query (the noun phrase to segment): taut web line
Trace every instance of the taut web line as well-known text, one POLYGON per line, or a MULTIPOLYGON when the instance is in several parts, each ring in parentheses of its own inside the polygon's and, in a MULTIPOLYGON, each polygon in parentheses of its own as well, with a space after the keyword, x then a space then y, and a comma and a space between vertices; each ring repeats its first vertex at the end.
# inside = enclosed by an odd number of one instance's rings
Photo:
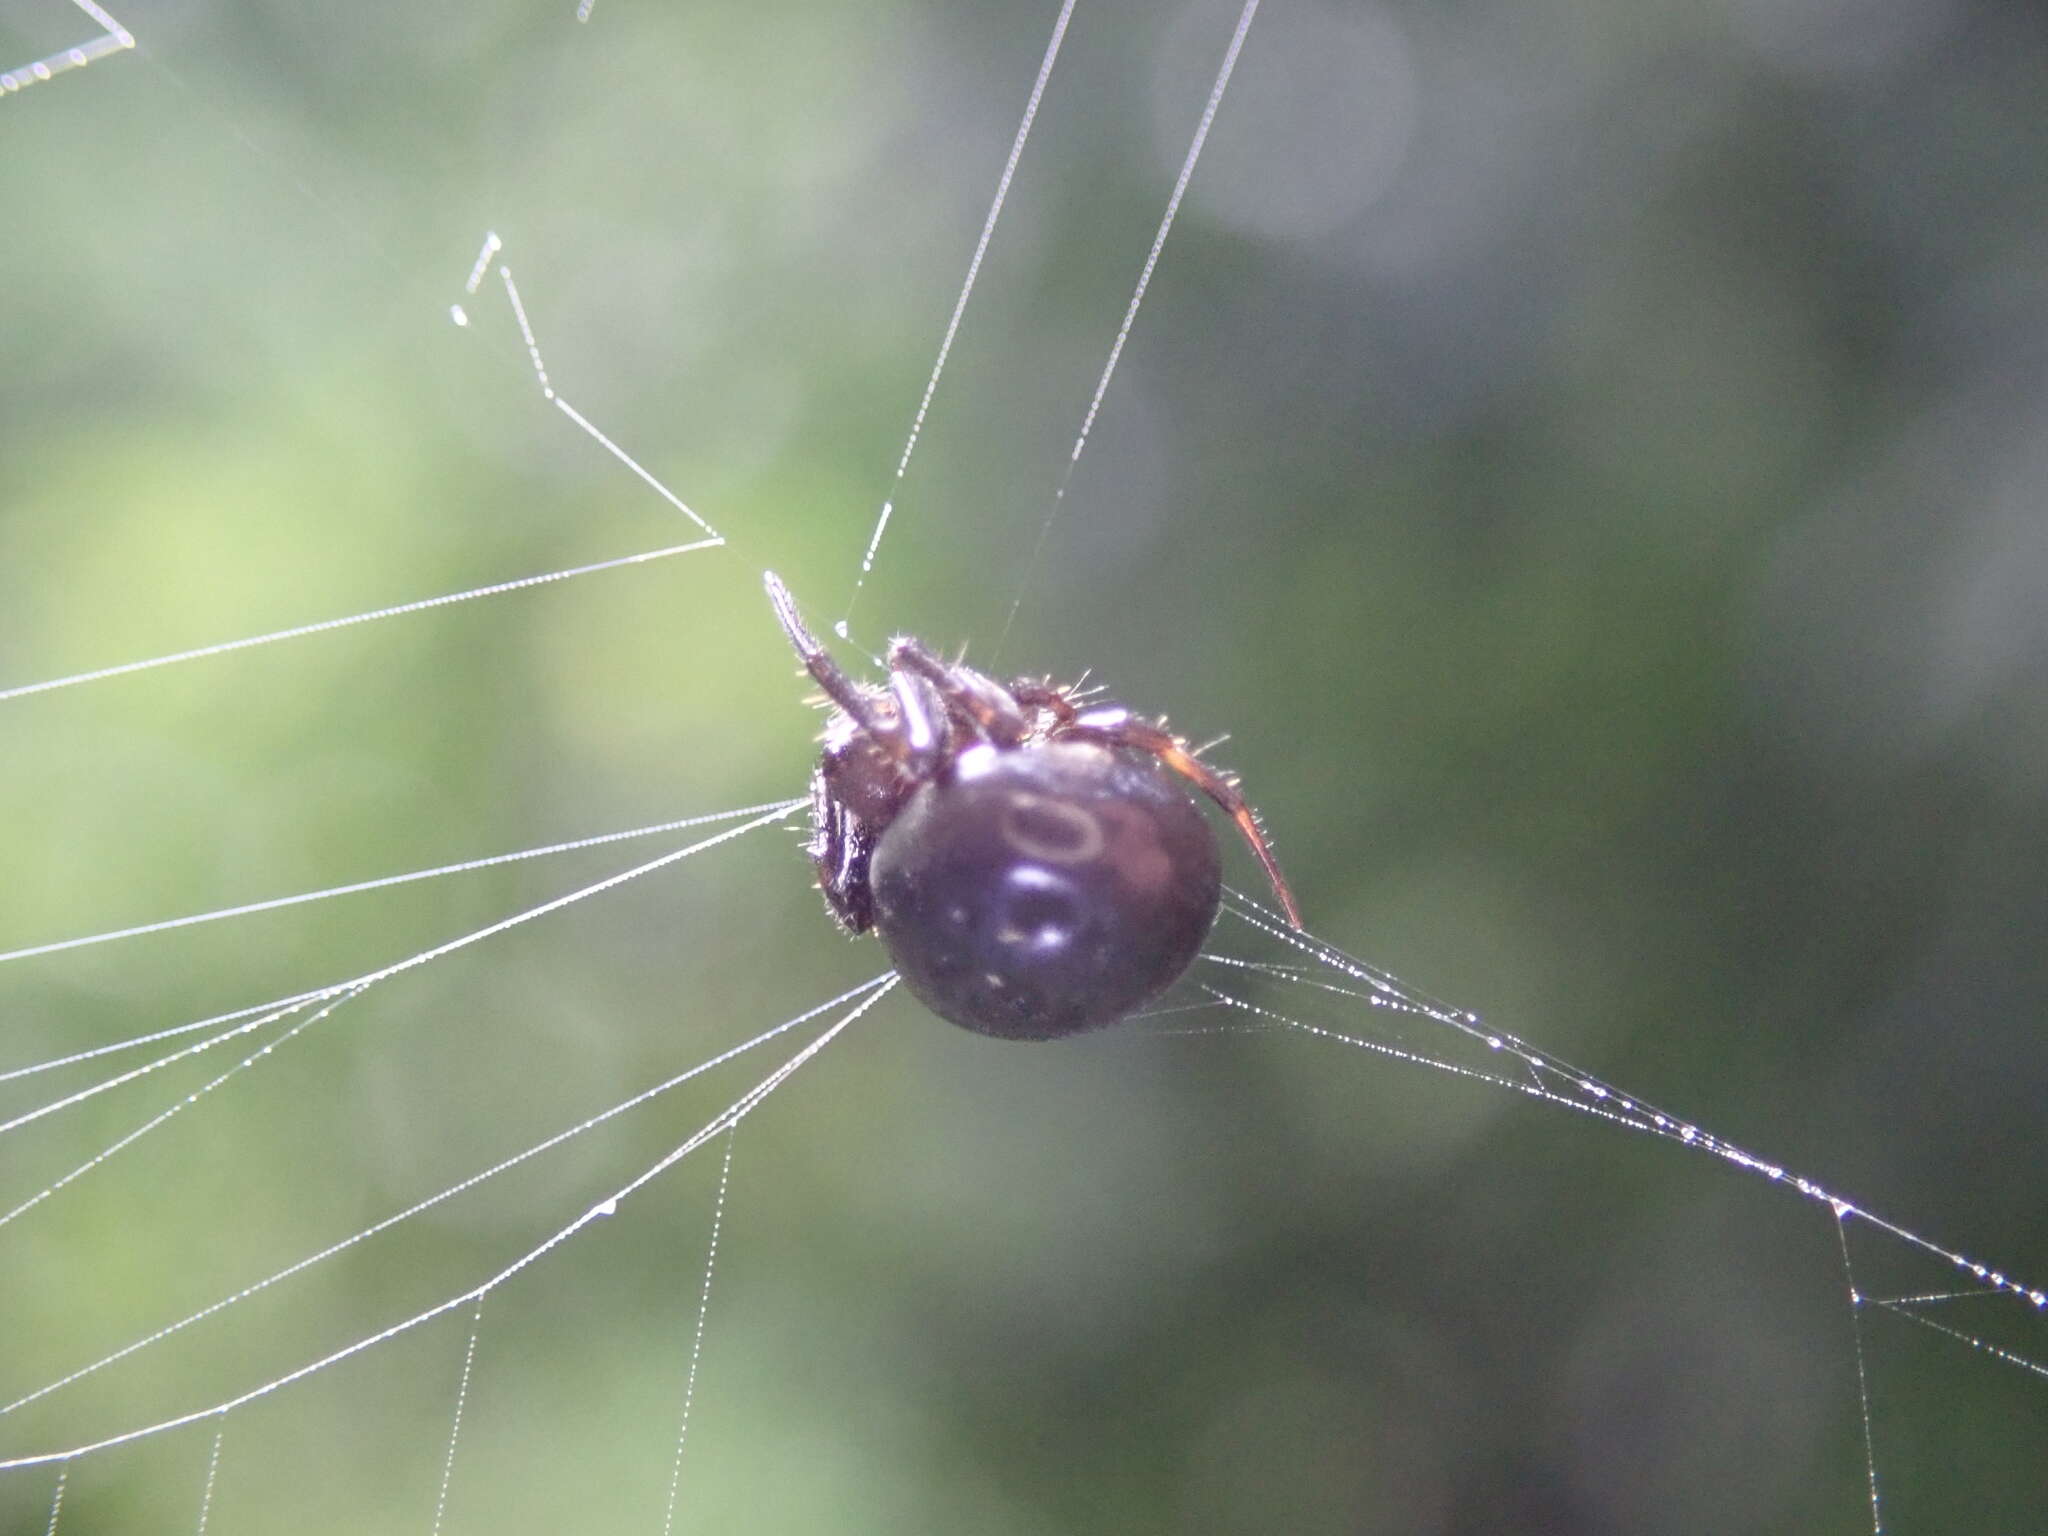
MULTIPOLYGON (((827 1029, 674 1148, 583 1213, 473 1287, 237 1395, 204 1407, 65 1449, 0 1458, 0 1471, 58 1463, 151 1437, 226 1414, 350 1358, 370 1350, 468 1304, 476 1303, 599 1220, 615 1215, 620 1203, 711 1139, 737 1125, 789 1077, 895 986, 893 973, 866 984, 868 993, 827 1029)), ((0 1409, 3 1415, 34 1399, 26 1398, 0 1409)), ((34 1396, 41 1396, 65 1383, 52 1383, 34 1396)), ((65 1379, 75 1381, 96 1365, 65 1379)))
MULTIPOLYGON (((0 964, 305 904, 546 857, 717 822, 770 813, 786 814, 803 805, 803 801, 789 800, 688 817, 350 883, 0 952, 0 964)), ((64 1065, 119 1046, 105 1047, 31 1068, 0 1071, 0 1082, 53 1066, 64 1065)))
POLYGON ((1063 0, 978 238, 937 355, 925 385, 887 495, 877 517, 842 618, 832 626, 840 639, 849 639, 852 616, 892 516, 897 495, 927 419, 928 413, 1040 106, 1074 8, 1075 0, 1063 0))
POLYGON ((3 1227, 163 1125, 231 1079, 268 1057, 275 1049, 380 982, 628 882, 782 819, 803 802, 789 802, 719 833, 614 874, 373 971, 301 996, 275 1011, 24 1114, 0 1126, 0 1131, 12 1130, 58 1110, 74 1106, 111 1088, 147 1075, 164 1066, 250 1032, 318 999, 325 1005, 198 1088, 184 1096, 98 1152, 0 1218, 3 1227))
POLYGON ((777 1037, 843 1005, 849 1004, 891 980, 888 974, 867 981, 731 1047, 357 1231, 119 1349, 0 1406, 0 1419, 136 1354, 375 1237, 482 1184, 627 1113, 777 1037))
MULTIPOLYGON (((1477 1015, 1440 1002, 1311 934, 1295 932, 1248 895, 1226 886, 1225 910, 1259 931, 1302 952, 1321 965, 1364 984, 1361 992, 1317 980, 1306 985, 1446 1025, 1487 1050, 1514 1058, 1528 1070, 1529 1079, 1495 1075, 1380 1042, 1364 1040, 1277 1014, 1267 1014, 1278 1024, 1390 1057, 1475 1079, 1675 1143, 1718 1158, 1743 1171, 1828 1207, 1838 1219, 1853 1217, 1961 1271, 1991 1293, 2006 1294, 2041 1312, 2048 1312, 2048 1288, 2027 1283, 1877 1215, 1812 1180, 1603 1081, 1557 1057, 1540 1053, 1513 1035, 1485 1024, 1477 1015)), ((1268 971, 1263 965, 1210 957, 1251 970, 1268 971)), ((1298 985, 1305 981, 1297 973, 1281 971, 1281 978, 1298 985)), ((1261 1013, 1249 1003, 1227 998, 1236 1007, 1261 1013)))
MULTIPOLYGON (((543 398, 557 407, 586 434, 677 511, 699 527, 715 543, 725 542, 715 529, 662 482, 582 414, 555 390, 547 372, 538 342, 508 263, 500 263, 497 269, 543 398)), ((493 231, 488 231, 465 284, 465 293, 475 295, 493 259, 503 250, 503 240, 493 231)), ((458 327, 467 328, 471 322, 467 310, 459 301, 450 305, 450 318, 458 327)))
POLYGON ((1869 1306, 1918 1323, 1962 1345, 2037 1378, 2048 1380, 2048 1365, 1985 1337, 1921 1316, 1919 1305, 1997 1296, 2020 1302, 2036 1315, 2048 1310, 2048 1292, 1881 1217, 1809 1179, 1551 1056, 1540 1054, 1512 1035, 1487 1027, 1476 1015, 1441 1003, 1311 935, 1297 931, 1245 894, 1228 888, 1225 910, 1267 936, 1295 947, 1319 964, 1364 985, 1359 988, 1322 980, 1293 966, 1275 966, 1210 953, 1201 957, 1217 965, 1270 976, 1273 980, 1443 1024, 1485 1049, 1517 1060, 1527 1075, 1507 1075, 1431 1055, 1424 1050, 1358 1036, 1244 1000, 1205 983, 1201 989, 1214 1001, 1259 1021, 1506 1090, 1716 1157, 1737 1169, 1826 1207, 1839 1247, 1852 1328, 1854 1380, 1873 1536, 1884 1535, 1875 1420, 1863 1318, 1869 1306), (1980 1288, 1887 1298, 1865 1295, 1856 1283, 1846 1229, 1854 1217, 1883 1235, 1959 1270, 1980 1288))
POLYGON ((1063 508, 1067 492, 1172 228, 1257 11, 1259 0, 1245 0, 1229 43, 1110 350, 1050 506, 1041 524, 1031 553, 1020 569, 1017 589, 996 642, 993 653, 999 656, 1013 627, 1051 531, 1063 508))
POLYGON ((83 43, 71 46, 32 62, 0 72, 0 100, 32 85, 50 81, 57 75, 80 69, 104 57, 135 48, 137 39, 94 0, 71 0, 77 8, 103 29, 101 34, 83 43))
POLYGON ((536 587, 609 570, 620 569, 722 546, 725 540, 717 537, 649 550, 579 566, 512 579, 442 595, 415 600, 257 635, 203 646, 41 681, 0 689, 0 703, 90 683, 332 631, 536 587))

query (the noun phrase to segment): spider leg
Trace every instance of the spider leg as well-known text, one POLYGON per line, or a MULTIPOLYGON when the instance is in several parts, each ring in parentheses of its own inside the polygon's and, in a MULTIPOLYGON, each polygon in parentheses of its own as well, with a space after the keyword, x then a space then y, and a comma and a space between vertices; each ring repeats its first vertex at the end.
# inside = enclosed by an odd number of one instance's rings
POLYGON ((1045 681, 1018 679, 1009 685, 1009 691, 1018 704, 1027 709, 1041 709, 1053 715, 1057 724, 1063 726, 1072 724, 1077 716, 1069 691, 1045 681))
POLYGON ((912 674, 930 684, 944 701, 969 717, 989 740, 1005 747, 1020 744, 1029 733, 1030 723, 1010 691, 969 667, 945 663, 912 637, 899 637, 891 642, 887 659, 893 675, 912 674))
POLYGON ((764 573, 764 584, 775 614, 804 666, 829 699, 877 742, 886 745, 896 742, 900 734, 894 723, 885 719, 874 708, 874 695, 848 678, 804 624, 788 589, 773 572, 764 573))
POLYGON ((1183 743, 1160 725, 1133 716, 1121 708, 1103 708, 1081 714, 1055 732, 1061 740, 1076 737, 1147 752, 1198 787, 1230 817, 1258 859, 1291 926, 1299 931, 1304 925, 1300 910, 1253 810, 1232 780, 1192 755, 1183 743))
POLYGON ((948 745, 946 700, 926 678, 904 668, 892 669, 890 681, 901 721, 897 731, 902 767, 915 778, 922 780, 936 772, 948 745))

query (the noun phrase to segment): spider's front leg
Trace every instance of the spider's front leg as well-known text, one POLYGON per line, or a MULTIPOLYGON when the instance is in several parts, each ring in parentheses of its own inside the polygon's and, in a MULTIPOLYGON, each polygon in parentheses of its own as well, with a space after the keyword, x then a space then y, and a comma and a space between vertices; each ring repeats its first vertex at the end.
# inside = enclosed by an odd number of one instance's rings
POLYGON ((777 619, 810 675, 830 701, 879 744, 899 740, 900 734, 876 707, 879 694, 850 680, 803 622, 791 593, 773 572, 764 573, 764 585, 777 619))
POLYGON ((1093 740, 1109 746, 1133 748, 1152 755, 1208 795, 1232 820, 1260 863, 1291 926, 1300 931, 1305 925, 1296 901, 1253 810, 1232 779, 1197 759, 1180 739, 1156 723, 1136 717, 1118 706, 1085 711, 1057 729, 1056 738, 1093 740))
POLYGON ((952 714, 971 720, 985 738, 999 746, 1009 747, 1023 743, 1031 724, 1013 694, 988 677, 962 664, 950 665, 931 653, 918 641, 908 636, 892 640, 887 659, 893 677, 900 679, 909 674, 930 685, 952 714))

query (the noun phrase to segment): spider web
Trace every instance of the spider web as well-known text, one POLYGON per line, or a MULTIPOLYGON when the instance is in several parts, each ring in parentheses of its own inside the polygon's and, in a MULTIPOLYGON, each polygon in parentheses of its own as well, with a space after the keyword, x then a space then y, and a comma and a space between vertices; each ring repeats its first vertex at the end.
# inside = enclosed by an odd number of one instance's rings
MULTIPOLYGON (((81 40, 70 42, 43 56, 0 70, 0 95, 11 95, 135 46, 135 39, 112 15, 91 0, 70 0, 71 6, 101 30, 81 40)), ((53 16, 63 8, 52 3, 47 9, 53 16)))
MULTIPOLYGON (((1601 82, 1502 72, 1534 24, 1267 8, 1165 245, 1154 246, 1242 17, 1235 7, 988 25, 923 10, 781 34, 720 15, 407 32, 399 17, 140 34, 143 70, 89 74, 5 109, 44 224, 24 247, 24 332, 5 562, 10 853, 5 1268, 11 1335, 3 1457, 48 1459, 0 1473, 7 1528, 246 1527, 423 1528, 1114 1528, 2027 1529, 2040 1498, 2043 1243, 2026 1184, 2042 1083, 2026 815, 2029 536, 2027 292, 1914 199, 1942 167, 1900 162, 1883 122, 1839 181, 1927 279, 1939 379, 1894 379, 1907 424, 1856 450, 1769 393, 1820 368, 1819 319, 1734 255, 1698 272, 1699 221, 1768 202, 1691 187, 1755 121, 1703 86, 1667 140, 1581 134, 1631 195, 1558 220, 1481 215, 1575 181, 1513 117, 1570 125, 1601 82), (870 953, 834 945, 779 833, 809 728, 754 579, 771 559, 825 615, 866 552, 851 638, 882 622, 1004 651, 1239 734, 1226 752, 1277 825, 1318 932, 1444 978, 1543 1045, 1417 994, 1235 897, 1208 959, 1166 1012, 1123 1035, 999 1059, 876 994, 870 953), (1502 506, 1532 420, 1596 499, 1502 506), (1714 688, 1730 610, 1750 637, 1752 715, 1664 696, 1714 688), (788 1082, 775 1075, 847 1014, 874 1007, 788 1082), (1541 326, 1510 295, 1534 283, 1562 307, 1541 326), (177 404, 123 412, 109 379, 177 404), (212 217, 198 185, 269 217, 212 217)), ((2003 75, 1900 12, 1875 63, 1761 21, 1739 58, 1779 89, 1904 98, 1926 119, 1998 96, 2003 75)))

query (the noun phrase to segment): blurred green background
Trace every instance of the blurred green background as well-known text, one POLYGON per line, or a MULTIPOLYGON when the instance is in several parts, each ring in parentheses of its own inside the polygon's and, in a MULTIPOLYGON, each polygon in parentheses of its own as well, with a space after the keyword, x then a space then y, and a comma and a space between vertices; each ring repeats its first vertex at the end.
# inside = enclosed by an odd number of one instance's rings
MULTIPOLYGON (((1231 30, 1232 5, 1081 4, 853 631, 870 650, 901 629, 1000 668, 1078 675, 1229 746, 1319 934, 1973 1258, 2048 1281, 2044 790, 2048 788, 2048 33, 2036 8, 1922 0, 1376 5, 1266 0, 1072 488, 1048 525, 1068 451, 1231 30)), ((817 724, 758 587, 777 568, 822 625, 841 613, 1053 20, 1053 4, 655 5, 629 0, 458 8, 268 2, 120 8, 143 47, 0 102, 0 688, 681 541, 691 530, 542 400, 495 287, 448 320, 485 230, 500 232, 559 390, 729 536, 726 549, 0 706, 0 949, 802 792, 817 724)), ((1176 1036, 1155 1025, 1042 1049, 972 1039, 891 998, 774 1097, 738 1135, 675 1518, 678 1531, 1860 1532, 1871 1528, 1847 1279, 1826 1211, 1708 1160, 1538 1103, 1282 1030, 1176 1036)), ((829 928, 789 832, 770 830, 387 983, 0 1231, 0 1397, 10 1400, 874 974, 880 953, 829 928)), ((489 1299, 441 1529, 659 1531, 719 1172, 712 1148, 489 1299)), ((56 1448, 222 1399, 480 1281, 624 1181, 770 1069, 742 1062, 0 1423, 0 1456, 56 1448)), ((357 975, 681 843, 673 838, 0 967, 0 1070, 357 975)), ((465 1312, 235 1412, 224 1426, 208 1532, 430 1529, 468 1332, 465 1312)), ((2039 1531, 2048 1502, 2048 1398, 2038 1377, 1878 1312, 1863 1327, 1887 1531, 2039 1531)), ((60 1530, 194 1529, 214 1435, 205 1424, 72 1465, 60 1530)), ((0 1201, 9 1210, 230 1064, 206 1056, 5 1138, 0 1201)), ((1849 1226, 1857 1282, 1876 1295, 1956 1290, 1955 1270, 1849 1226)), ((1434 1054, 1450 1042, 1297 982, 1257 1001, 1434 1054)), ((0 65, 48 54, 91 30, 63 0, 0 10, 0 65)), ((2044 1319, 1981 1297, 1926 1316, 2044 1361, 2044 1319)), ((55 1474, 0 1474, 0 1530, 42 1530, 55 1474)), ((104 1076, 103 1064, 0 1084, 12 1115, 104 1076)), ((1288 958, 1226 918, 1219 954, 1288 958)))

